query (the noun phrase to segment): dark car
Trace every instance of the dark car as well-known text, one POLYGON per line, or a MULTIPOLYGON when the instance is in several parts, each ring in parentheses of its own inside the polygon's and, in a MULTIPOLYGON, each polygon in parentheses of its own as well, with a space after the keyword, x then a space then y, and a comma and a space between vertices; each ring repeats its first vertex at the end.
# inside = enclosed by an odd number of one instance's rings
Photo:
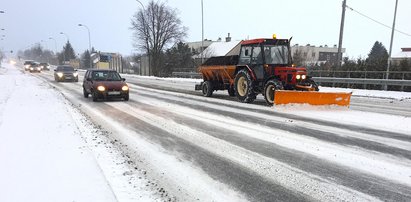
POLYGON ((92 95, 93 101, 97 101, 99 99, 118 98, 122 98, 126 101, 130 100, 129 99, 129 88, 123 77, 122 79, 117 71, 113 70, 91 69, 86 72, 83 82, 83 93, 85 98, 89 98, 88 97, 90 93, 92 95))
POLYGON ((77 70, 72 67, 73 66, 65 65, 60 65, 62 66, 57 66, 57 68, 53 71, 55 71, 54 75, 55 81, 59 82, 62 81, 71 81, 78 82, 78 74, 77 70))
POLYGON ((29 69, 30 73, 36 72, 40 73, 41 71, 41 67, 38 63, 34 63, 30 65, 29 64, 29 69))
POLYGON ((50 65, 47 63, 40 63, 40 65, 43 71, 49 71, 50 69, 50 65))
POLYGON ((24 63, 24 67, 25 71, 28 71, 31 65, 34 64, 35 64, 35 62, 31 60, 26 60, 24 63))

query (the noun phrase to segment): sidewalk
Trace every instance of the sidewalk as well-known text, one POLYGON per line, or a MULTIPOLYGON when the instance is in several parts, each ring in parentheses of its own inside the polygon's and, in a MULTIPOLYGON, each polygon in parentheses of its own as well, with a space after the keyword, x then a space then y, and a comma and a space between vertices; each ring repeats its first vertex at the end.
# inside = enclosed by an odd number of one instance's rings
POLYGON ((59 93, 53 90, 45 83, 40 80, 21 72, 11 65, 3 63, 0 73, 0 84, 1 88, 0 101, 0 201, 97 201, 101 202, 108 201, 117 201, 116 197, 97 162, 93 154, 87 147, 79 134, 81 133, 72 116, 68 111, 69 107, 67 103, 59 93))

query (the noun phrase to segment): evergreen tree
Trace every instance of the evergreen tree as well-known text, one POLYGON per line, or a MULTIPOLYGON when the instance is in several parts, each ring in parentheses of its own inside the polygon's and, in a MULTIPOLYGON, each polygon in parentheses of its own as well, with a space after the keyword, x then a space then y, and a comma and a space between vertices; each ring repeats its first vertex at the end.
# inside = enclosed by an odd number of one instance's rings
POLYGON ((87 69, 91 68, 90 65, 90 59, 91 61, 89 50, 86 50, 81 56, 81 66, 83 69, 87 69))
POLYGON ((69 41, 68 40, 66 44, 63 48, 62 52, 60 53, 59 53, 58 57, 60 64, 64 64, 64 61, 70 61, 72 59, 76 59, 76 55, 74 50, 69 41))
POLYGON ((382 71, 386 70, 387 66, 388 58, 388 53, 386 49, 382 43, 377 41, 376 41, 369 54, 366 60, 366 70, 369 71, 382 71))
POLYGON ((181 42, 180 42, 174 46, 166 51, 165 56, 165 61, 167 61, 164 66, 162 70, 162 74, 169 75, 171 75, 171 72, 175 71, 179 71, 194 70, 194 61, 192 58, 192 53, 188 45, 185 44, 181 42))

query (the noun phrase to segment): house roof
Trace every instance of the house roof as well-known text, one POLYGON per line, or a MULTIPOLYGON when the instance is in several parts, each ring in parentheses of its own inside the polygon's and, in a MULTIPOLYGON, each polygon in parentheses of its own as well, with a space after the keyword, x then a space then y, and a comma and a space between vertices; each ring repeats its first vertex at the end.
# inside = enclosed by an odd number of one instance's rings
POLYGON ((411 58, 411 48, 402 48, 402 51, 398 53, 391 57, 394 58, 411 58))

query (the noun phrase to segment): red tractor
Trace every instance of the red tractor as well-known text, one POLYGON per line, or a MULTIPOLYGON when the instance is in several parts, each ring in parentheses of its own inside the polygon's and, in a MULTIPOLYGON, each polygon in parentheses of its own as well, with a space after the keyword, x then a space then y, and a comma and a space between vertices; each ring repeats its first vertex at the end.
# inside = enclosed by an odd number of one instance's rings
POLYGON ((305 67, 295 67, 292 62, 290 43, 290 39, 278 39, 274 37, 271 39, 262 39, 246 40, 242 41, 239 55, 218 57, 212 57, 199 67, 199 71, 202 75, 204 80, 201 84, 195 86, 195 90, 202 90, 204 96, 210 97, 214 91, 221 90, 228 90, 229 96, 237 96, 238 100, 242 102, 249 103, 253 102, 260 93, 264 96, 265 100, 268 105, 294 103, 325 104, 349 105, 350 94, 338 93, 319 93, 318 85, 308 75, 305 67), (276 94, 281 92, 281 96, 276 94))

